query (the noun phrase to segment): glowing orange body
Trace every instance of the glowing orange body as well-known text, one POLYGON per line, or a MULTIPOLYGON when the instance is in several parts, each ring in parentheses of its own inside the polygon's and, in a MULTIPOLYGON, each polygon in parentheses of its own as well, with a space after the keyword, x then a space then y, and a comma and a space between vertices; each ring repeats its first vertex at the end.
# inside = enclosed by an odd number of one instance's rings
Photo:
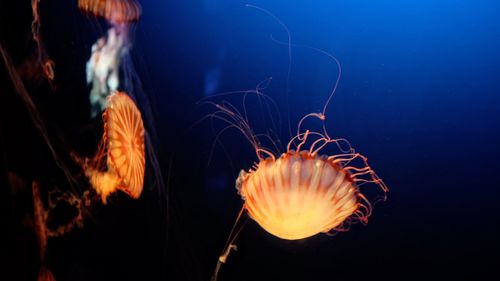
POLYGON ((359 208, 358 189, 354 184, 349 174, 336 164, 324 157, 314 156, 304 151, 300 153, 292 152, 284 154, 278 159, 267 158, 258 163, 256 170, 249 173, 241 173, 239 180, 240 184, 239 191, 245 202, 245 207, 253 219, 268 232, 280 238, 292 240, 306 238, 321 232, 326 232, 339 226, 359 208))
POLYGON ((108 168, 116 173, 121 180, 118 187, 133 198, 138 198, 142 192, 143 186, 145 167, 145 153, 144 136, 145 132, 141 114, 133 101, 125 93, 117 93, 110 97, 108 107, 104 116, 105 120, 105 138, 108 143, 108 168))
POLYGON ((115 22, 127 22, 136 21, 140 18, 142 10, 140 5, 137 1, 133 0, 79 0, 78 5, 81 10, 91 13, 97 16, 103 17, 110 21, 115 22))
POLYGON ((107 197, 118 189, 123 191, 136 200, 142 192, 144 179, 145 167, 145 145, 144 141, 145 131, 140 111, 139 110, 132 99, 125 93, 118 92, 108 97, 107 109, 103 115, 104 123, 104 132, 101 147, 94 159, 93 164, 86 167, 85 171, 92 185, 105 203, 107 197), (106 162, 100 161, 106 155, 106 162), (102 171, 104 164, 107 171, 102 171))
MULTIPOLYGON (((245 103, 248 95, 255 94, 261 106, 263 100, 272 102, 274 107, 278 107, 271 98, 261 92, 269 84, 270 79, 265 80, 253 90, 243 92, 243 110, 239 109, 225 100, 220 103, 208 101, 217 109, 210 117, 222 121, 225 125, 217 137, 225 131, 233 128, 241 132, 253 147, 259 160, 248 173, 242 170, 236 182, 236 186, 245 203, 240 211, 227 241, 219 258, 211 280, 217 280, 219 270, 222 264, 226 263, 229 253, 237 248, 234 242, 243 227, 239 222, 245 210, 251 218, 269 233, 282 239, 293 240, 302 239, 321 233, 333 234, 342 231, 347 231, 352 223, 360 222, 366 224, 372 212, 372 204, 359 189, 363 184, 372 184, 377 186, 383 191, 383 196, 373 202, 386 199, 388 188, 369 165, 366 157, 355 151, 347 139, 330 137, 325 122, 327 109, 339 83, 342 71, 339 61, 327 52, 314 48, 310 48, 330 57, 338 66, 338 76, 321 112, 312 112, 304 115, 297 125, 297 134, 290 139, 285 153, 278 157, 276 152, 281 142, 273 136, 275 127, 274 118, 267 107, 272 126, 264 133, 256 134, 249 123, 248 111, 245 103), (310 117, 319 120, 322 125, 322 130, 303 130, 303 125, 310 117), (335 148, 327 153, 326 149, 331 146, 335 148), (327 156, 318 156, 324 152, 327 156)), ((252 5, 246 5, 262 11, 274 18, 285 28, 288 34, 289 62, 291 62, 291 47, 290 34, 283 23, 275 16, 266 10, 252 5)), ((229 92, 218 96, 226 96, 237 92, 229 92)), ((289 132, 291 136, 291 125, 289 121, 289 132)))

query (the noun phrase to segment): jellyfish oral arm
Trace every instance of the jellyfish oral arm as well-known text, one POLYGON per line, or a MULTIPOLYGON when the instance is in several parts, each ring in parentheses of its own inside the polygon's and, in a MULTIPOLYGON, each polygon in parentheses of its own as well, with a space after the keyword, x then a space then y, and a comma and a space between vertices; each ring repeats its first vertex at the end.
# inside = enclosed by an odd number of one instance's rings
POLYGON ((96 190, 97 194, 101 196, 102 201, 105 205, 107 202, 107 197, 116 191, 119 183, 120 183, 120 179, 116 174, 108 172, 100 172, 93 169, 89 169, 86 173, 89 179, 91 184, 94 188, 96 190))

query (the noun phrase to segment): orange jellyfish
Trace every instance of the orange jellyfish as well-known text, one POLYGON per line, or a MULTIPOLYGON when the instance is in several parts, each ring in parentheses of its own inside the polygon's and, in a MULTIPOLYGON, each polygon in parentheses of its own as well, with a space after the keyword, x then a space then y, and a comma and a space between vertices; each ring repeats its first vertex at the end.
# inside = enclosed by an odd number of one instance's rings
MULTIPOLYGON (((227 124, 223 131, 229 128, 238 128, 252 145, 259 160, 249 171, 242 170, 236 181, 236 187, 244 203, 218 261, 212 280, 216 280, 221 265, 225 263, 231 250, 237 248, 234 242, 244 225, 238 225, 244 211, 267 232, 282 239, 291 240, 303 239, 322 233, 330 235, 348 230, 351 224, 358 222, 366 224, 372 213, 373 202, 367 198, 361 188, 364 184, 372 184, 379 187, 383 194, 378 200, 385 200, 388 188, 369 165, 366 157, 356 152, 345 138, 334 139, 328 135, 325 124, 327 107, 338 85, 341 74, 341 67, 337 59, 329 55, 337 64, 339 73, 336 82, 321 112, 307 114, 298 123, 296 135, 289 141, 285 152, 280 154, 262 145, 258 135, 253 132, 246 115, 246 108, 241 112, 225 101, 220 104, 211 102, 217 109, 211 116, 227 124), (322 130, 302 130, 304 120, 314 118, 322 123, 322 130)), ((259 98, 271 99, 260 92, 260 86, 253 91, 247 91, 243 100, 243 107, 247 94, 254 93, 259 98)))
MULTIPOLYGON (((86 64, 87 84, 91 86, 89 99, 91 107, 91 116, 93 117, 105 110, 104 120, 108 119, 108 125, 102 143, 100 151, 93 160, 89 160, 84 168, 91 183, 101 196, 104 202, 108 195, 118 189, 124 191, 134 198, 138 198, 142 192, 145 166, 145 147, 147 148, 148 160, 151 169, 151 187, 157 190, 160 198, 164 188, 158 161, 155 154, 153 145, 155 137, 153 120, 149 101, 143 90, 139 76, 135 70, 132 57, 134 24, 141 18, 142 8, 137 0, 78 0, 78 8, 85 14, 105 20, 108 26, 105 34, 92 45, 91 54, 86 64), (127 122, 138 122, 139 126, 129 130, 135 130, 139 133, 137 142, 140 147, 135 154, 127 155, 135 150, 121 150, 125 157, 131 163, 123 163, 117 157, 120 150, 112 150, 113 142, 107 144, 110 128, 115 122, 105 115, 115 115, 115 110, 107 108, 111 100, 122 99, 117 97, 108 99, 110 95, 118 91, 126 92, 134 101, 129 99, 134 109, 134 120, 127 119, 127 122), (129 156, 134 157, 139 154, 138 159, 127 158, 129 156), (138 173, 138 175, 132 175, 127 173, 138 173), (130 167, 129 171, 121 170, 130 167), (142 112, 138 110, 138 106, 142 112)), ((126 136, 127 141, 130 136, 126 136)))
MULTIPOLYGON (((367 180, 360 176, 372 174, 372 182, 381 183, 368 165, 360 169, 346 164, 357 157, 366 160, 362 155, 353 153, 338 155, 319 155, 312 144, 309 150, 289 150, 278 158, 271 156, 260 161, 255 168, 248 172, 242 171, 237 181, 237 188, 242 198, 245 202, 244 207, 255 221, 268 232, 282 239, 293 240, 306 238, 321 233, 330 233, 346 230, 350 222, 356 220, 367 222, 372 208, 370 203, 361 192, 357 184, 367 180)), ((306 143, 307 131, 301 144, 306 143)), ((325 138, 322 143, 329 142, 325 138)))
POLYGON ((102 17, 113 23, 133 22, 139 20, 142 12, 142 8, 138 2, 134 0, 78 0, 78 5, 81 10, 88 13, 98 16, 102 17))
POLYGON ((122 92, 117 92, 108 97, 108 102, 106 110, 103 114, 104 126, 104 134, 99 147, 97 154, 92 160, 86 161, 84 169, 86 174, 89 179, 92 186, 101 197, 102 201, 105 203, 108 196, 117 190, 127 193, 131 198, 138 199, 143 189, 145 166, 145 148, 144 139, 145 131, 140 111, 136 106, 133 100, 126 94, 122 92))
POLYGON ((379 186, 384 194, 383 201, 388 188, 368 164, 367 158, 356 152, 345 139, 332 139, 326 132, 300 131, 301 125, 306 118, 315 117, 325 121, 324 113, 312 113, 307 115, 300 121, 297 134, 288 144, 286 152, 278 155, 267 148, 261 146, 258 139, 251 129, 246 117, 241 115, 232 107, 216 104, 218 110, 213 116, 240 130, 253 145, 259 160, 249 171, 242 170, 236 181, 236 187, 244 202, 227 243, 220 257, 212 280, 216 280, 219 267, 225 262, 231 250, 236 248, 234 241, 241 230, 235 231, 244 211, 267 232, 282 239, 291 240, 303 239, 321 233, 330 235, 348 230, 352 223, 359 222, 366 224, 371 214, 373 205, 361 191, 361 186, 370 183, 379 186), (328 145, 335 145, 340 152, 334 154, 322 154, 328 145))

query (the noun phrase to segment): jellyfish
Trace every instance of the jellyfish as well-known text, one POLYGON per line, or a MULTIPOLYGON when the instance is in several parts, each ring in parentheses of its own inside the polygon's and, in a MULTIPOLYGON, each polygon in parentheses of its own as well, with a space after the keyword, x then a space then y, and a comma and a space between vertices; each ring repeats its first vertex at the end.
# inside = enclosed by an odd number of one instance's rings
MULTIPOLYGON (((371 204, 361 192, 357 184, 368 181, 361 176, 373 173, 372 169, 367 165, 362 168, 352 167, 348 163, 358 157, 365 159, 362 155, 351 153, 340 155, 320 155, 315 151, 316 147, 312 145, 308 150, 289 150, 278 158, 273 155, 259 161, 256 167, 247 172, 242 170, 237 180, 237 188, 239 193, 244 201, 244 207, 255 221, 268 232, 282 239, 291 240, 303 239, 321 233, 329 233, 346 230, 350 222, 356 220, 367 222, 372 209, 371 204)), ((381 182, 374 175, 372 182, 381 182)), ((321 144, 329 141, 326 139, 320 139, 321 144)), ((306 142, 307 131, 301 144, 306 142)))
MULTIPOLYGON (((139 20, 142 8, 138 2, 129 0, 99 0, 95 1, 89 0, 79 0, 78 5, 81 11, 106 19, 110 26, 105 35, 100 38, 92 45, 91 54, 86 66, 87 79, 87 83, 92 86, 90 94, 91 112, 91 116, 94 117, 100 112, 104 110, 107 96, 117 90, 120 85, 120 67, 128 67, 125 62, 131 48, 130 31, 130 26, 134 23, 139 20)), ((130 71, 125 69, 124 72, 130 71)))
MULTIPOLYGON (((107 97, 116 91, 124 92, 134 100, 135 104, 142 112, 141 120, 144 131, 143 141, 148 162, 149 172, 146 176, 148 186, 156 192, 156 197, 162 206, 165 198, 163 178, 156 152, 157 144, 157 135, 155 131, 155 124, 149 99, 143 89, 142 82, 135 68, 132 56, 133 40, 135 25, 141 17, 142 9, 138 1, 134 0, 78 0, 78 7, 84 14, 105 20, 107 25, 105 34, 93 43, 90 56, 86 66, 87 84, 91 87, 89 98, 91 106, 90 117, 94 117, 103 111, 107 111, 107 97)), ((109 183, 117 180, 117 173, 103 174, 100 181, 101 191, 105 190, 105 182, 109 183)), ((131 188, 119 188, 126 192, 131 188)), ((110 186, 107 190, 114 190, 110 186)))
POLYGON ((212 280, 216 280, 219 267, 225 262, 231 250, 237 248, 234 242, 241 229, 235 230, 244 212, 267 232, 281 239, 290 240, 304 239, 322 233, 330 235, 349 230, 350 225, 357 222, 366 224, 372 213, 373 204, 364 194, 360 188, 364 185, 370 183, 379 187, 384 195, 374 201, 384 200, 388 188, 369 165, 366 157, 354 150, 346 139, 342 138, 335 139, 330 137, 326 131, 301 130, 302 123, 309 118, 317 118, 322 121, 326 120, 324 113, 310 113, 303 117, 299 123, 297 133, 289 142, 285 152, 278 154, 263 146, 258 138, 253 132, 247 118, 234 108, 224 104, 215 104, 218 110, 212 116, 227 123, 228 127, 236 128, 241 131, 254 147, 258 160, 249 170, 241 170, 236 182, 236 189, 244 202, 224 249, 218 261, 212 280), (329 154, 326 150, 329 145, 337 148, 337 153, 329 154))
POLYGON ((144 141, 145 131, 140 111, 136 106, 133 100, 126 94, 122 92, 117 92, 108 97, 108 102, 106 110, 103 114, 104 126, 104 134, 98 151, 95 157, 91 160, 86 161, 85 168, 85 173, 89 179, 92 186, 101 197, 103 203, 107 203, 107 197, 116 190, 120 190, 126 193, 131 197, 135 199, 139 198, 143 189, 145 166, 145 145, 144 141))
POLYGON ((241 229, 237 230, 237 226, 244 212, 267 232, 281 239, 290 240, 304 239, 322 233, 329 235, 347 231, 351 224, 358 222, 366 224, 372 213, 373 204, 364 194, 361 187, 369 183, 378 186, 384 194, 380 199, 385 200, 385 195, 388 190, 384 183, 369 165, 366 157, 355 151, 347 140, 342 138, 335 139, 330 137, 326 131, 301 130, 302 123, 309 118, 316 118, 324 122, 325 118, 324 113, 309 113, 299 123, 296 135, 289 141, 286 151, 279 154, 264 146, 253 132, 246 116, 241 115, 234 107, 223 104, 215 104, 218 110, 212 116, 227 123, 228 127, 236 128, 241 131, 254 147, 258 160, 249 170, 242 170, 236 180, 236 188, 244 203, 232 230, 225 247, 220 256, 212 280, 216 280, 220 265, 225 263, 231 250, 237 248, 234 242, 241 229), (329 154, 326 150, 328 146, 335 146, 339 152, 329 154))
POLYGON ((119 23, 128 22, 138 21, 141 15, 142 9, 140 5, 137 1, 133 0, 78 0, 78 5, 81 10, 88 13, 98 16, 102 17, 115 24, 119 23))
POLYGON ((92 118, 105 109, 107 96, 111 93, 118 90, 119 82, 119 72, 120 60, 128 51, 129 47, 123 33, 118 33, 115 28, 110 28, 107 33, 107 36, 98 39, 97 42, 92 45, 91 56, 86 65, 87 83, 92 85, 90 94, 91 112, 92 118))
MULTIPOLYGON (((386 200, 387 186, 369 165, 366 157, 356 151, 346 138, 331 138, 325 124, 328 107, 337 89, 342 73, 340 62, 332 55, 320 49, 310 48, 326 55, 334 61, 338 69, 338 74, 332 89, 321 111, 308 113, 298 122, 295 135, 290 138, 285 151, 279 152, 263 144, 261 138, 263 134, 255 134, 249 122, 245 101, 250 93, 267 102, 273 100, 263 93, 260 84, 255 90, 244 91, 243 111, 225 101, 218 103, 210 101, 206 103, 216 107, 216 111, 208 116, 221 121, 226 124, 221 133, 230 128, 234 128, 241 132, 253 147, 258 160, 247 170, 241 170, 235 184, 238 193, 241 197, 243 204, 219 258, 211 281, 217 280, 219 270, 226 261, 231 250, 238 250, 234 242, 244 225, 239 222, 245 213, 261 227, 270 234, 284 240, 294 240, 305 239, 321 233, 329 235, 348 231, 351 225, 355 223, 367 224, 375 203, 386 200), (366 183, 378 188, 382 195, 369 200, 364 189, 366 183), (319 122, 321 129, 304 129, 304 124, 309 118, 319 122)), ((290 38, 289 32, 283 23, 268 11, 258 7, 247 5, 265 12, 277 20, 286 30, 290 38)), ((276 146, 279 141, 274 141, 270 135, 264 135, 276 146)), ((289 57, 292 44, 288 41, 289 57)))

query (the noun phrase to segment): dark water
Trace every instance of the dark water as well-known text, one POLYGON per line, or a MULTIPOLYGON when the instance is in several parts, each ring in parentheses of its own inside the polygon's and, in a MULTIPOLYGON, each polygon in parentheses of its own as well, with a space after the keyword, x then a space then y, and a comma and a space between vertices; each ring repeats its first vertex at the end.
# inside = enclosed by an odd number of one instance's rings
MULTIPOLYGON (((251 1, 271 12, 288 28, 293 43, 323 49, 340 60, 343 72, 338 89, 327 112, 327 126, 331 136, 347 138, 356 149, 368 157, 370 163, 390 189, 388 201, 377 205, 368 226, 354 225, 349 232, 330 237, 321 235, 298 241, 284 241, 270 235, 251 220, 236 240, 240 250, 232 253, 220 274, 220 280, 435 280, 487 280, 500 264, 499 174, 500 114, 500 4, 495 1, 314 1, 251 1)), ((294 128, 304 114, 321 111, 338 74, 335 61, 311 48, 291 47, 291 61, 287 46, 276 42, 287 42, 287 33, 278 20, 262 11, 244 6, 247 2, 206 0, 202 1, 142 1, 143 15, 136 27, 133 55, 136 69, 144 85, 144 92, 151 102, 155 123, 157 153, 167 190, 161 199, 149 185, 139 200, 132 200, 121 194, 116 195, 111 204, 99 207, 83 227, 62 237, 49 239, 46 264, 58 280, 208 280, 242 203, 233 185, 240 169, 249 169, 257 159, 250 144, 235 130, 219 136, 223 146, 213 144, 220 125, 215 121, 196 122, 215 109, 198 104, 201 99, 223 92, 254 89, 260 82, 273 77, 264 92, 276 102, 278 114, 273 110, 271 119, 255 99, 249 99, 246 105, 252 125, 258 133, 271 128, 284 145, 289 141, 288 122, 294 128)), ((88 89, 85 84, 85 65, 92 43, 104 33, 103 23, 81 14, 74 1, 41 1, 42 31, 47 51, 56 64, 55 94, 43 82, 29 84, 28 88, 60 153, 93 151, 99 136, 99 119, 89 119, 88 89)), ((56 185, 63 189, 68 187, 2 67, 0 122, 2 163, 2 173, 13 172, 28 183, 37 178, 45 189, 56 185)), ((2 230, 8 235, 1 240, 2 280, 34 280, 40 263, 35 235, 22 221, 29 213, 31 203, 21 191, 12 191, 7 180, 2 180, 1 196, 2 230)), ((31 54, 30 35, 31 11, 28 0, 0 5, 0 42, 18 64, 31 54)), ((243 95, 232 95, 227 100, 241 109, 243 95)))

